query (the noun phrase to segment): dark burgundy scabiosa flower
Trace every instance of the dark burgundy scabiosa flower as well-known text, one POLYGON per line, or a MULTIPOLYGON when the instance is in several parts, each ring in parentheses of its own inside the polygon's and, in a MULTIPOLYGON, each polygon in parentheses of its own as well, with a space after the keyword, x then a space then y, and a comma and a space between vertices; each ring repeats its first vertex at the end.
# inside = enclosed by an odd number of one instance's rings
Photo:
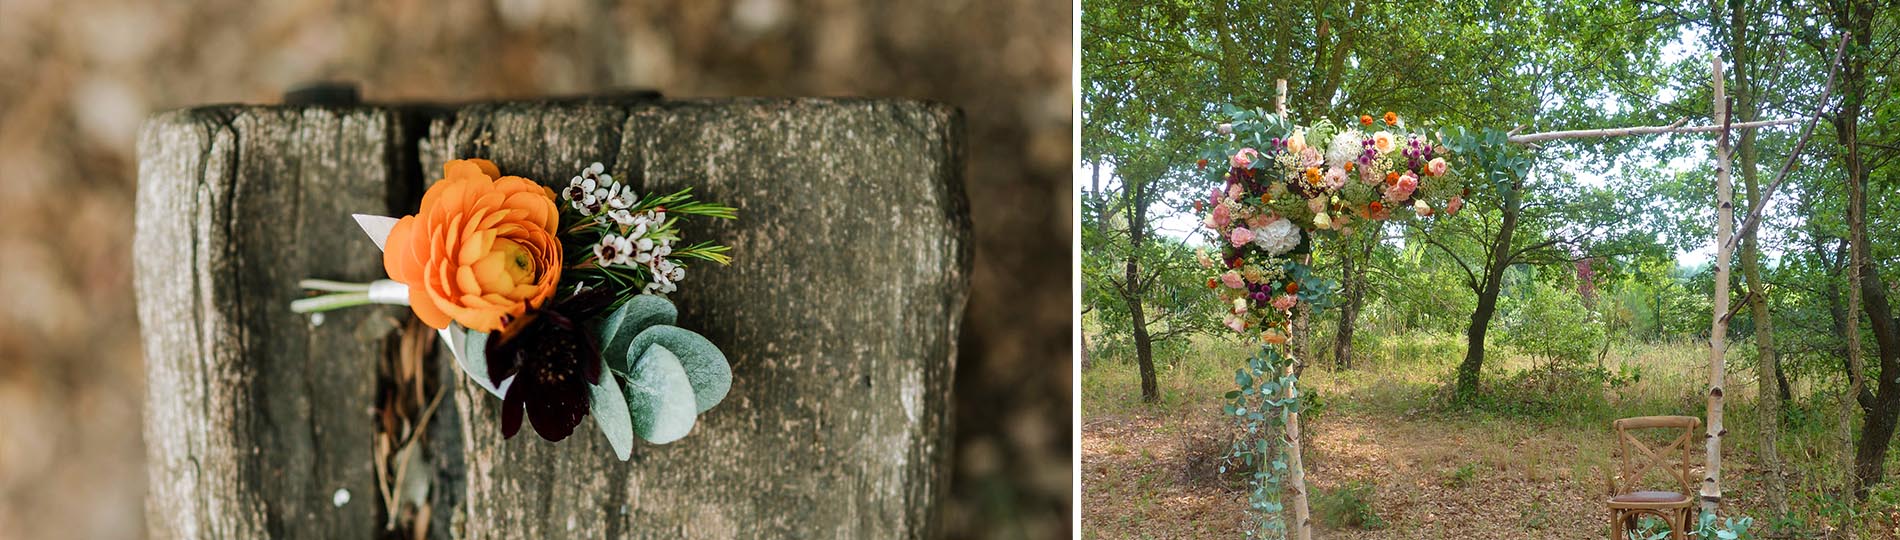
POLYGON ((505 438, 512 438, 521 428, 524 409, 538 435, 549 441, 559 441, 569 436, 590 410, 591 391, 588 385, 599 382, 601 359, 595 339, 587 330, 587 322, 602 313, 614 300, 614 294, 604 287, 584 291, 540 309, 531 310, 501 331, 491 333, 485 349, 490 380, 497 384, 512 374, 515 378, 504 394, 502 429, 505 438))

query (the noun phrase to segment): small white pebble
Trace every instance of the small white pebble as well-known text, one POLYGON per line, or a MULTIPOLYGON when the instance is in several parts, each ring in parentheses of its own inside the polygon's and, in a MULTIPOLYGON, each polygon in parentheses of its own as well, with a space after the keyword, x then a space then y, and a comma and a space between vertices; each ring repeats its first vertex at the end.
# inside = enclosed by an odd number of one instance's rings
POLYGON ((333 495, 333 505, 339 509, 351 501, 351 493, 346 489, 337 489, 333 495))
POLYGON ((325 318, 325 314, 321 312, 311 313, 310 319, 310 323, 312 327, 321 326, 324 322, 325 318))

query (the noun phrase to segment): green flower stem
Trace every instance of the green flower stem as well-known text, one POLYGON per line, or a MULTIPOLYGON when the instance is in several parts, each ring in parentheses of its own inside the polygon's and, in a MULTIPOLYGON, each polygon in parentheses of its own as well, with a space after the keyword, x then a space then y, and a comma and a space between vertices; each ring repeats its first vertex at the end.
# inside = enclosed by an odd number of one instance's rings
POLYGON ((371 283, 358 283, 316 279, 306 279, 299 281, 299 288, 327 292, 360 292, 367 293, 371 287, 371 283))
POLYGON ((314 313, 338 309, 372 304, 366 284, 362 292, 342 292, 293 300, 290 307, 294 313, 314 313))

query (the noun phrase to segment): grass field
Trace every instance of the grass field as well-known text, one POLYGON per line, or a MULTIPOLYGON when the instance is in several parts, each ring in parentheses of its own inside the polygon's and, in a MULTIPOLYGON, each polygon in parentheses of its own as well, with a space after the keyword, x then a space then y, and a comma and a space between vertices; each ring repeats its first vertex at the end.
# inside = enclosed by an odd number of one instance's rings
MULTIPOLYGON (((1318 362, 1307 369, 1302 384, 1311 399, 1305 421, 1308 480, 1314 493, 1313 514, 1326 538, 1607 538, 1609 519, 1603 502, 1612 440, 1607 427, 1615 418, 1659 414, 1704 415, 1707 371, 1707 346, 1693 343, 1633 344, 1612 346, 1604 358, 1605 377, 1549 369, 1548 364, 1499 348, 1489 352, 1484 379, 1486 397, 1476 406, 1448 406, 1448 384, 1464 348, 1461 335, 1413 335, 1360 348, 1353 369, 1335 371, 1318 362)), ((1220 477, 1217 465, 1232 436, 1232 427, 1219 413, 1221 395, 1232 387, 1233 371, 1251 351, 1238 344, 1197 337, 1177 359, 1158 366, 1162 400, 1152 405, 1140 403, 1138 373, 1132 360, 1099 356, 1083 374, 1082 515, 1084 538, 1239 538, 1246 522, 1244 483, 1220 477)), ((1782 538, 1839 538, 1842 526, 1854 527, 1860 538, 1900 539, 1900 511, 1892 479, 1855 515, 1829 495, 1840 485, 1845 454, 1835 400, 1798 385, 1796 405, 1786 413, 1779 445, 1791 494, 1791 515, 1777 518, 1763 507, 1753 371, 1730 359, 1724 475, 1725 514, 1753 516, 1757 535, 1779 523, 1782 538)), ((1692 452, 1699 469, 1702 445, 1692 452)))

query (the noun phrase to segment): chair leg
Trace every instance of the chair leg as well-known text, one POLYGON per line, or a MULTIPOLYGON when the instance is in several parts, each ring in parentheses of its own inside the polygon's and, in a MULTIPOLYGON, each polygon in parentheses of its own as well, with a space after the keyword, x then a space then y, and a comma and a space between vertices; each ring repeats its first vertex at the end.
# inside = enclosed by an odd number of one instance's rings
POLYGON ((1622 519, 1621 512, 1615 509, 1610 509, 1612 528, 1612 532, 1611 536, 1612 540, 1628 540, 1622 519))

